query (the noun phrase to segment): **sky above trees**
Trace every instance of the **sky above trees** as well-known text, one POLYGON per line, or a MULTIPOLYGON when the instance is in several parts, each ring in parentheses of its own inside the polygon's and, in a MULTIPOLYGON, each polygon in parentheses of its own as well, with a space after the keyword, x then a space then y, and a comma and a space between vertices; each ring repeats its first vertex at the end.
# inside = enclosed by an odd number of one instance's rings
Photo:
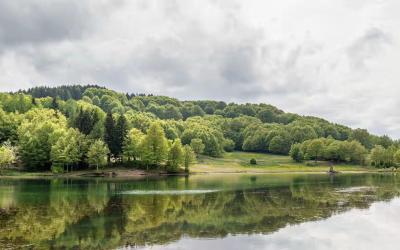
POLYGON ((398 28, 400 24, 400 2, 395 0, 314 0, 305 1, 290 0, 280 1, 194 0, 190 1, 120 0, 116 1, 74 0, 38 1, 6 0, 0 2, 0 92, 41 85, 56 85, 73 83, 88 84, 96 83, 119 91, 161 94, 186 99, 213 99, 240 102, 267 102, 289 112, 318 116, 354 127, 367 128, 374 133, 400 137, 400 100, 397 96, 400 92, 398 62, 400 51, 398 28))

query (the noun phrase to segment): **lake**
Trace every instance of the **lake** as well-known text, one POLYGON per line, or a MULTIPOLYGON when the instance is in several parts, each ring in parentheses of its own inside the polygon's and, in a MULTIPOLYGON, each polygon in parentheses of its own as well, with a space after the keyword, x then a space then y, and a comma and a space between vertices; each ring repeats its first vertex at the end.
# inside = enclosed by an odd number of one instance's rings
POLYGON ((138 180, 103 179, 0 179, 0 249, 132 249, 319 249, 399 249, 396 241, 400 224, 400 176, 393 174, 342 174, 335 176, 311 174, 218 175, 195 175, 187 177, 150 178, 138 180))

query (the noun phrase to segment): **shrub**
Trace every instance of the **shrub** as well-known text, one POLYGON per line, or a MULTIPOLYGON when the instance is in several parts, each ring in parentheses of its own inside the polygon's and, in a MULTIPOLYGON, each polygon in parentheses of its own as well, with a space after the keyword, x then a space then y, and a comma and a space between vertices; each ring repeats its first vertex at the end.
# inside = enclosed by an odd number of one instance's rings
POLYGON ((51 172, 55 174, 63 173, 64 171, 63 167, 59 165, 54 165, 54 163, 51 167, 51 172))
POLYGON ((251 166, 252 165, 256 165, 257 163, 256 159, 252 158, 250 161, 251 166))

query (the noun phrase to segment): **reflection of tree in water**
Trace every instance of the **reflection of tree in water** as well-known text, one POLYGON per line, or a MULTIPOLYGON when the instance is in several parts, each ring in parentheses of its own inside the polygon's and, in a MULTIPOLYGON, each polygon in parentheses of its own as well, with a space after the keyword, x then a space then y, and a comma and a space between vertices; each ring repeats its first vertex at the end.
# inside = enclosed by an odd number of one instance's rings
MULTIPOLYGON (((7 200, 8 207, 1 212, 0 246, 11 245, 32 245, 44 247, 67 248, 77 247, 87 249, 107 249, 125 245, 161 244, 175 241, 186 235, 192 237, 223 237, 230 234, 271 233, 287 225, 325 218, 353 207, 366 208, 374 201, 390 199, 399 194, 398 177, 389 175, 371 175, 349 176, 343 175, 331 181, 328 177, 322 180, 317 176, 300 176, 275 187, 263 187, 261 177, 257 177, 257 186, 245 189, 193 195, 128 195, 112 194, 116 190, 146 189, 151 190, 193 188, 200 184, 183 179, 178 179, 132 183, 93 182, 75 181, 71 183, 60 180, 53 180, 37 185, 31 182, 10 181, 9 186, 13 186, 13 192, 8 188, 6 193, 0 193, 0 201, 7 200), (345 190, 353 187, 371 187, 350 191, 345 190), (36 200, 28 195, 39 195, 36 200), (12 198, 4 198, 5 195, 12 195, 12 198), (36 192, 42 189, 48 192, 36 192), (18 192, 23 189, 27 192, 18 192), (27 191, 31 187, 33 191, 27 191)), ((249 177, 247 181, 251 186, 253 182, 249 177)))

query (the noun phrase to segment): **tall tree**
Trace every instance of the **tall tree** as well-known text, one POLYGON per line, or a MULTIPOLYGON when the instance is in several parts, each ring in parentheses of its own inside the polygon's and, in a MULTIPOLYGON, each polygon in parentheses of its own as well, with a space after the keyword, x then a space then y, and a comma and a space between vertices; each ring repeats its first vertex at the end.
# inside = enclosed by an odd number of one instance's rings
POLYGON ((111 112, 108 112, 106 117, 104 126, 105 126, 104 136, 104 140, 107 145, 109 149, 108 161, 110 161, 111 154, 115 156, 118 155, 118 148, 116 136, 116 127, 115 122, 113 116, 111 112))
POLYGON ((179 167, 183 162, 184 158, 182 146, 180 139, 175 139, 169 150, 168 157, 168 165, 169 169, 173 171, 177 171, 179 168, 179 167))
POLYGON ((147 164, 147 166, 151 165, 152 166, 160 166, 160 164, 166 160, 168 149, 168 144, 163 130, 159 122, 153 122, 150 126, 145 137, 142 142, 143 155, 143 159, 147 164))
POLYGON ((88 153, 88 159, 87 159, 90 166, 95 166, 97 171, 99 170, 99 167, 103 166, 106 162, 106 158, 109 153, 109 150, 107 146, 104 142, 100 140, 96 140, 90 147, 88 153))
POLYGON ((121 114, 123 115, 120 115, 117 121, 115 129, 115 137, 116 153, 115 151, 116 156, 121 156, 122 154, 124 141, 126 137, 128 132, 127 121, 125 115, 121 114))
POLYGON ((142 140, 143 140, 144 134, 139 130, 135 128, 134 128, 129 131, 129 132, 124 141, 123 150, 123 155, 130 161, 133 159, 135 162, 141 153, 141 149, 140 145, 142 140))
POLYGON ((185 170, 185 172, 189 173, 189 168, 190 164, 192 164, 195 158, 195 154, 193 150, 189 145, 185 145, 183 149, 183 158, 185 170))

